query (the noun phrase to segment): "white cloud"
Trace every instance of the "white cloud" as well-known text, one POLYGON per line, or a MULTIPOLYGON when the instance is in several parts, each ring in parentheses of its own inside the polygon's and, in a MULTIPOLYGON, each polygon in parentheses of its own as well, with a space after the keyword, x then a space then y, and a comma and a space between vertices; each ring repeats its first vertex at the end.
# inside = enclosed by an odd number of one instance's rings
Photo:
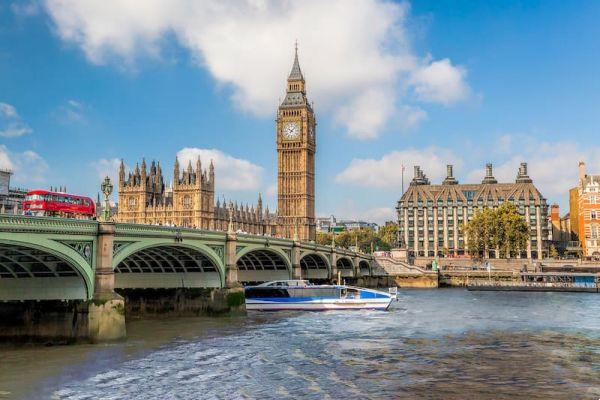
POLYGON ((213 149, 191 148, 185 148, 176 153, 182 168, 186 168, 190 161, 195 168, 196 159, 200 157, 204 170, 208 168, 211 160, 214 162, 215 172, 215 185, 217 191, 232 190, 232 191, 259 190, 261 186, 263 172, 263 168, 248 161, 243 159, 238 159, 219 150, 213 149))
POLYGON ((29 127, 21 125, 15 124, 10 124, 0 131, 0 136, 9 138, 18 137, 25 135, 32 132, 32 131, 29 127))
POLYGON ((414 90, 417 97, 420 101, 439 103, 449 105, 469 98, 470 90, 465 81, 466 75, 466 70, 462 67, 453 66, 449 59, 442 59, 444 60, 434 61, 414 71, 412 75, 411 81, 414 86, 414 90))
MULTIPOLYGON (((519 148, 514 155, 494 166, 494 177, 501 182, 514 182, 521 162, 528 162, 528 174, 543 195, 552 202, 557 201, 564 206, 568 204, 568 190, 577 185, 578 173, 578 161, 586 161, 588 173, 593 174, 600 174, 600 147, 588 146, 584 147, 575 142, 541 142, 525 137, 518 138, 519 148)), ((480 182, 485 174, 484 167, 470 172, 467 179, 472 182, 480 182)))
POLYGON ((383 224, 387 221, 396 219, 394 209, 390 207, 384 207, 364 208, 364 206, 357 204, 356 200, 352 198, 345 198, 340 201, 335 210, 319 214, 319 217, 328 217, 333 214, 338 220, 360 220, 368 222, 374 222, 379 224, 383 224))
POLYGON ((5 145, 0 145, 0 169, 8 170, 12 170, 14 166, 11 160, 8 150, 5 145))
POLYGON ((386 154, 379 159, 353 159, 347 167, 336 176, 335 181, 339 183, 367 187, 400 189, 402 182, 402 164, 405 168, 404 183, 406 188, 413 176, 413 166, 419 165, 426 175, 433 181, 443 180, 446 174, 446 164, 453 164, 459 169, 462 165, 462 160, 449 150, 435 147, 430 147, 423 149, 410 149, 399 151, 394 151, 386 154))
POLYGON ((396 212, 393 208, 389 207, 380 207, 376 208, 369 209, 360 214, 361 216, 360 218, 368 222, 375 222, 381 225, 388 221, 393 221, 397 220, 396 212))
POLYGON ((278 194, 278 187, 277 183, 273 183, 266 188, 266 196, 270 197, 271 198, 275 198, 278 194))
POLYGON ((85 113, 86 106, 82 102, 75 100, 71 99, 64 104, 59 107, 54 114, 57 120, 63 124, 77 124, 86 122, 85 113))
POLYGON ((497 151, 504 153, 508 153, 511 149, 513 144, 513 136, 509 134, 503 134, 497 141, 497 145, 496 147, 497 151))
POLYGON ((0 112, 4 118, 18 118, 18 114, 14 106, 11 105, 6 103, 1 103, 0 101, 0 112))
POLYGON ((8 150, 6 146, 0 144, 0 168, 10 170, 14 173, 13 177, 14 183, 38 184, 46 182, 46 174, 48 170, 48 166, 45 160, 40 155, 33 151, 29 150, 19 153, 14 153, 8 150))
POLYGON ((150 0, 143 2, 128 0, 113 2, 107 8, 105 0, 45 0, 45 7, 52 20, 61 39, 79 45, 91 62, 98 64, 134 65, 137 57, 144 56, 159 58, 167 36, 172 37, 189 52, 196 63, 208 70, 218 83, 232 89, 232 100, 240 109, 261 116, 271 116, 284 90, 284 84, 293 56, 291 46, 295 39, 299 39, 301 65, 307 81, 310 99, 315 101, 320 112, 331 112, 346 128, 350 136, 362 139, 378 137, 395 113, 402 110, 406 88, 414 85, 418 97, 426 101, 447 104, 464 98, 468 91, 463 68, 453 66, 448 59, 432 62, 419 60, 410 47, 406 32, 409 5, 380 0, 363 0, 350 3, 344 0, 266 1, 247 0, 243 1, 150 0))
POLYGON ((109 176, 113 184, 116 185, 118 181, 118 172, 121 160, 117 158, 108 159, 102 158, 98 160, 91 163, 92 168, 95 170, 98 181, 98 188, 106 176, 109 176))
POLYGON ((427 119, 427 114, 422 108, 404 105, 399 108, 397 113, 399 121, 398 124, 401 130, 408 130, 412 129, 416 127, 423 121, 427 119))
POLYGON ((353 137, 360 139, 372 139, 377 137, 379 132, 386 122, 394 112, 394 103, 389 100, 394 98, 388 91, 375 90, 367 90, 351 99, 350 103, 340 107, 337 112, 336 116, 336 120, 347 127, 348 134, 353 137))
POLYGON ((0 136, 10 138, 19 137, 32 132, 31 128, 24 123, 20 117, 15 107, 7 103, 0 102, 0 136))

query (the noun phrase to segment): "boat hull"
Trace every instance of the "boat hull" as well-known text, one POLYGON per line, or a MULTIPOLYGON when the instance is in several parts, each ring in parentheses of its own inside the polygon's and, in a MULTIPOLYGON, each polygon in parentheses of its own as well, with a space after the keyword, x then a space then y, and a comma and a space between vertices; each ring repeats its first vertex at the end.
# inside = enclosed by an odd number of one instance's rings
POLYGON ((392 301, 391 297, 386 299, 326 299, 310 300, 286 299, 286 301, 272 300, 246 299, 246 310, 253 311, 276 311, 291 310, 314 311, 341 310, 357 310, 361 309, 380 310, 384 311, 388 309, 392 301))

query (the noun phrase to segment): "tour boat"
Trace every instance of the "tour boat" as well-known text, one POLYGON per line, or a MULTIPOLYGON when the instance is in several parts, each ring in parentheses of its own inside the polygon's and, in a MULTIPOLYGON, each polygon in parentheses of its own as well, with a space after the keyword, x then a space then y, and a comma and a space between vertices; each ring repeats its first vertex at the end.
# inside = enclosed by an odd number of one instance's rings
POLYGON ((315 311, 334 310, 359 309, 387 310, 394 298, 393 294, 375 290, 343 285, 314 285, 305 280, 285 280, 268 282, 255 286, 245 287, 246 310, 265 311, 296 310, 311 310, 315 311))

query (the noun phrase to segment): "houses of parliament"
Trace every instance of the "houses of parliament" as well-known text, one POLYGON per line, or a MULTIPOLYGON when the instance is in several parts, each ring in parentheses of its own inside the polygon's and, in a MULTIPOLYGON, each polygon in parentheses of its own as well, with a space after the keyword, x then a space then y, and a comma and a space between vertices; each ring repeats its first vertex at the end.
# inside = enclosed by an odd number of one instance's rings
POLYGON ((174 162, 172 186, 166 186, 161 165, 153 161, 149 167, 144 160, 131 171, 126 173, 123 160, 119 168, 118 187, 118 211, 115 220, 122 222, 176 226, 223 231, 227 230, 231 219, 236 231, 310 241, 315 239, 315 176, 316 122, 313 110, 306 96, 305 81, 300 66, 296 47, 292 68, 287 80, 286 96, 278 108, 276 126, 276 146, 278 154, 278 200, 276 213, 271 213, 267 207, 263 208, 262 199, 259 193, 257 203, 251 206, 215 199, 215 171, 212 159, 207 169, 203 169, 202 160, 189 161, 187 166, 181 166, 177 157, 174 162))

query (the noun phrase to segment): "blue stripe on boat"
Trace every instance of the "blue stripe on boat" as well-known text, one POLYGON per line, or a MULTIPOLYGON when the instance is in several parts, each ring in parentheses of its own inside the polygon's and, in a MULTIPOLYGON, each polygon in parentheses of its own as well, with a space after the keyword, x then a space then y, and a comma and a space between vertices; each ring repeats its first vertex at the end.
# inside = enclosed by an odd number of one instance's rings
POLYGON ((269 297, 265 298, 248 298, 248 300, 256 300, 272 302, 306 302, 318 300, 339 300, 339 297, 292 297, 288 298, 278 297, 269 297))

